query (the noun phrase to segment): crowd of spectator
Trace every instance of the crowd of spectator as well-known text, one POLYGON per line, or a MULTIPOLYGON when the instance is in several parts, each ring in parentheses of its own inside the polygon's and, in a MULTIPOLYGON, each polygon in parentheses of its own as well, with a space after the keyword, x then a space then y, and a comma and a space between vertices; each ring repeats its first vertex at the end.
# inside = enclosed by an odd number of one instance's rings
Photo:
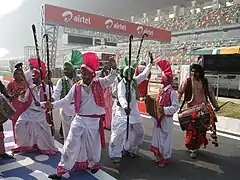
POLYGON ((187 30, 208 28, 216 26, 232 25, 240 23, 240 5, 234 5, 232 6, 226 7, 222 7, 218 9, 206 9, 194 14, 190 12, 182 16, 177 16, 177 17, 162 19, 157 21, 151 20, 148 25, 169 30, 173 32, 185 31, 187 30))
MULTIPOLYGON (((214 27, 221 27, 225 25, 233 25, 240 24, 240 5, 233 5, 228 7, 223 7, 216 9, 211 8, 209 9, 204 9, 197 13, 188 13, 184 15, 171 18, 163 19, 156 21, 155 22, 154 17, 150 18, 147 24, 148 25, 169 30, 173 32, 180 32, 189 30, 200 29, 204 29, 214 27)), ((148 47, 143 50, 142 54, 143 54, 142 58, 146 59, 149 50, 153 51, 155 56, 164 59, 168 59, 173 64, 188 64, 194 62, 197 58, 189 55, 190 51, 197 48, 205 48, 224 47, 240 45, 240 38, 227 38, 227 39, 216 37, 211 37, 213 38, 208 40, 200 38, 196 40, 187 40, 189 41, 173 44, 165 44, 158 46, 150 44, 148 47)), ((120 54, 123 56, 127 53, 121 52, 120 54)), ((137 45, 133 51, 137 51, 137 45)))
MULTIPOLYGON (((141 51, 141 55, 140 58, 145 60, 149 59, 148 56, 148 52, 151 51, 153 52, 155 58, 167 59, 168 60, 173 64, 187 64, 192 63, 197 60, 197 57, 196 57, 189 55, 189 52, 195 49, 206 48, 224 47, 235 46, 240 45, 240 38, 238 39, 218 39, 210 41, 189 41, 184 43, 168 44, 164 44, 156 46, 156 45, 149 44, 144 46, 141 51)), ((121 48, 117 53, 118 54, 120 59, 123 59, 124 57, 128 57, 128 47, 126 46, 125 48, 121 48)), ((132 50, 132 54, 137 54, 138 49, 138 45, 134 45, 132 50)))

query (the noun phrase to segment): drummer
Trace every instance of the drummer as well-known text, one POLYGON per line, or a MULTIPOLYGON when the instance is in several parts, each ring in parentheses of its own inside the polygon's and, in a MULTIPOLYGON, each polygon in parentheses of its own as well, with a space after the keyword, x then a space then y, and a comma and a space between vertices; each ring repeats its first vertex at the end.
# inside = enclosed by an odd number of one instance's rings
MULTIPOLYGON (((219 110, 219 107, 215 97, 213 89, 211 85, 205 77, 204 70, 201 65, 197 64, 193 64, 190 66, 191 76, 191 77, 186 79, 180 87, 178 91, 178 100, 180 101, 183 94, 185 94, 185 100, 187 103, 187 107, 189 108, 203 103, 207 103, 207 98, 209 98, 212 104, 216 111, 219 110)), ((208 143, 208 141, 206 137, 206 131, 198 132, 197 131, 190 123, 189 125, 186 134, 185 142, 185 146, 190 150, 190 157, 194 159, 195 157, 196 159, 196 150, 198 150, 203 144, 205 148, 208 143)), ((215 132, 212 136, 213 139, 217 139, 216 133, 215 132)), ((214 129, 216 129, 216 125, 214 123, 214 129)), ((217 121, 217 119, 214 120, 217 121)))
POLYGON ((154 153, 155 159, 155 163, 160 167, 165 167, 169 162, 171 157, 172 151, 172 139, 173 119, 173 115, 177 112, 178 108, 178 102, 177 95, 173 88, 172 88, 171 84, 173 80, 173 76, 171 67, 170 63, 166 60, 157 60, 156 64, 160 70, 161 68, 162 74, 161 83, 159 91, 157 98, 157 100, 163 108, 164 115, 160 122, 160 120, 156 120, 154 124, 152 136, 152 143, 150 151, 154 153))
MULTIPOLYGON (((3 126, 4 125, 0 124, 0 158, 5 159, 12 159, 13 157, 13 156, 6 153, 5 151, 4 140, 3 126)), ((10 99, 11 97, 8 93, 6 88, 0 80, 0 90, 1 94, 2 94, 6 97, 10 99)))

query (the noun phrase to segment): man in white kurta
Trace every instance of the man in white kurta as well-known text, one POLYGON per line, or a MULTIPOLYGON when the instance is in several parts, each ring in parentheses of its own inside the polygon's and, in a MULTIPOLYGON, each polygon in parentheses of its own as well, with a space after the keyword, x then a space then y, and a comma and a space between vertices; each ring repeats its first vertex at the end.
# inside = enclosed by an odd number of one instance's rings
POLYGON ((116 119, 115 115, 117 106, 117 102, 118 100, 117 96, 118 90, 117 92, 118 83, 122 80, 123 76, 123 72, 124 66, 120 67, 118 71, 119 71, 118 74, 118 75, 114 81, 111 86, 112 93, 112 97, 114 101, 112 108, 112 119, 111 128, 112 130, 112 125, 114 120, 116 119))
MULTIPOLYGON (((56 87, 52 96, 52 98, 56 101, 61 99, 65 97, 75 82, 79 81, 81 79, 75 73, 73 65, 69 62, 65 62, 64 65, 64 72, 65 76, 61 78, 57 81, 56 87)), ((67 137, 69 132, 71 123, 75 115, 74 109, 74 105, 72 102, 71 104, 64 107, 60 109, 60 115, 62 126, 64 140, 66 140, 67 137)))
MULTIPOLYGON (((96 173, 100 167, 99 163, 101 156, 101 142, 103 146, 101 131, 104 127, 100 125, 102 115, 104 115, 104 103, 101 107, 97 105, 97 97, 103 101, 103 94, 99 94, 98 92, 95 92, 93 87, 99 83, 101 89, 110 87, 117 75, 116 66, 115 62, 110 66, 113 68, 109 75, 103 78, 98 78, 94 79, 97 67, 92 66, 91 63, 97 63, 98 57, 93 53, 87 53, 83 55, 83 59, 86 58, 92 61, 84 61, 86 64, 81 66, 81 72, 83 80, 82 83, 73 85, 66 97, 58 101, 52 103, 52 108, 60 108, 69 105, 74 101, 76 111, 76 105, 80 107, 80 110, 76 114, 71 124, 70 130, 67 138, 64 145, 60 162, 57 168, 57 173, 49 176, 49 178, 54 179, 61 179, 61 176, 73 168, 76 169, 91 169, 91 173, 96 173), (80 94, 79 99, 75 98, 78 97, 77 90, 80 86, 80 94)), ((99 90, 99 92, 104 92, 99 90)))
POLYGON ((154 154, 155 158, 154 162, 155 161, 159 167, 165 167, 169 162, 171 157, 172 151, 172 140, 173 120, 173 116, 177 111, 179 106, 178 105, 178 101, 177 94, 171 85, 173 78, 171 67, 171 66, 168 61, 164 60, 159 60, 155 63, 162 71, 162 76, 160 88, 157 100, 163 109, 164 115, 163 113, 162 119, 157 119, 153 117, 154 123, 153 131, 152 136, 152 144, 150 149, 154 154))
MULTIPOLYGON (((47 123, 45 109, 40 107, 40 102, 44 102, 44 95, 42 85, 41 83, 39 70, 33 68, 33 83, 34 83, 31 87, 32 92, 35 98, 36 98, 36 102, 34 102, 32 95, 28 89, 26 92, 25 97, 21 98, 20 96, 20 100, 24 102, 29 102, 29 108, 20 115, 17 121, 15 130, 16 132, 16 146, 11 150, 14 152, 20 152, 39 151, 43 154, 48 154, 52 155, 57 153, 57 149, 55 146, 54 140, 51 133, 51 129, 49 124, 47 123)), ((46 85, 45 88, 48 89, 48 85, 46 85)), ((50 93, 47 93, 48 98, 50 93)))
MULTIPOLYGON (((124 140, 126 139, 127 121, 126 109, 128 104, 126 96, 127 92, 126 87, 126 80, 128 69, 125 69, 124 76, 125 78, 120 81, 117 88, 118 92, 118 104, 116 108, 115 116, 115 120, 113 121, 112 128, 111 137, 109 145, 109 155, 112 160, 113 158, 113 163, 116 168, 119 168, 123 149, 127 151, 131 157, 137 157, 138 153, 139 146, 142 142, 144 134, 144 130, 142 125, 141 118, 138 108, 137 103, 137 99, 136 95, 137 93, 135 88, 137 88, 137 84, 141 83, 149 74, 151 70, 152 65, 148 64, 146 68, 142 73, 135 77, 133 82, 132 80, 131 89, 131 100, 130 104, 129 125, 129 143, 124 144, 124 140), (134 86, 134 80, 136 84, 134 86)), ((134 72, 133 69, 132 76, 134 72)))

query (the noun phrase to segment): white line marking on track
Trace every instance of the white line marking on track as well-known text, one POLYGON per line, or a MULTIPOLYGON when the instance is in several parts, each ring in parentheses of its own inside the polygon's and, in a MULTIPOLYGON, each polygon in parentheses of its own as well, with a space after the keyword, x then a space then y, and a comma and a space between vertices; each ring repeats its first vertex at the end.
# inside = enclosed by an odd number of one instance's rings
POLYGON ((92 174, 89 172, 91 175, 100 180, 118 180, 116 179, 107 173, 102 170, 99 170, 96 174, 92 174))
POLYGON ((1 165, 1 172, 3 172, 16 169, 22 167, 27 166, 33 164, 34 164, 34 162, 31 158, 27 157, 26 156, 24 160, 20 160, 16 162, 10 163, 5 164, 1 165))
POLYGON ((35 171, 29 174, 31 176, 37 179, 42 180, 48 180, 48 178, 49 180, 48 175, 41 171, 37 170, 35 170, 35 171))
MULTIPOLYGON (((96 174, 91 174, 91 172, 87 171, 89 173, 96 178, 100 180, 118 180, 116 179, 107 173, 100 169, 96 174)), ((58 149, 59 147, 60 152, 62 150, 63 146, 62 144, 55 140, 55 144, 58 149)))
MULTIPOLYGON (((22 160, 15 162, 2 165, 1 166, 1 172, 3 172, 16 169, 21 167, 26 166, 33 164, 34 164, 34 161, 31 159, 27 157, 23 160, 22 160)), ((102 180, 116 180, 116 179, 107 173, 102 170, 100 170, 95 174, 91 174, 91 173, 87 171, 90 174, 97 179, 102 180)), ((39 179, 43 180, 48 179, 46 174, 43 172, 39 171, 35 171, 29 175, 37 178, 35 179, 39 179)), ((59 151, 61 152, 63 145, 57 141, 55 139, 55 144, 59 151)), ((5 131, 5 137, 13 137, 13 135, 12 131, 5 131)), ((15 142, 9 142, 5 143, 6 148, 7 147, 10 147, 15 144, 13 143, 15 142)), ((68 172, 64 177, 69 177, 69 176, 68 172)), ((7 153, 11 154, 13 152, 9 151, 7 153)))

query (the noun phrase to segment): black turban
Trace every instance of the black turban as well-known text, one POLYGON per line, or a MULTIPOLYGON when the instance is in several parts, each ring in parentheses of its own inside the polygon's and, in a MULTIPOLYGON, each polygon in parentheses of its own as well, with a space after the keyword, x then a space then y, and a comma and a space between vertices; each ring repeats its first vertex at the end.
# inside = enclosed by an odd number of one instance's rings
POLYGON ((202 66, 198 64, 192 64, 190 67, 190 71, 192 71, 192 69, 195 69, 197 73, 198 72, 200 75, 200 79, 203 79, 205 75, 204 70, 202 66))

